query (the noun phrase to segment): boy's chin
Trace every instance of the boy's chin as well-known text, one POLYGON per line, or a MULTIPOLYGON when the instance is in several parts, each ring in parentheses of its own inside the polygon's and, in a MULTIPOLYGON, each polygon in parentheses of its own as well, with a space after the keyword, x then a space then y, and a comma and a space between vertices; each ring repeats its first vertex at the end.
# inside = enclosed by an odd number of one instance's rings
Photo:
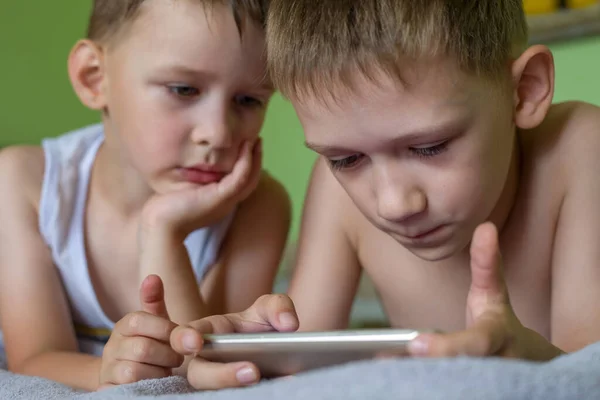
POLYGON ((451 251, 455 249, 450 249, 446 246, 439 246, 441 247, 429 248, 406 248, 417 257, 425 261, 432 262, 440 262, 448 259, 455 255, 457 251, 451 251))
POLYGON ((425 261, 434 263, 437 262, 442 262, 451 258, 463 252, 468 246, 468 244, 461 244, 454 240, 450 239, 449 241, 433 246, 428 247, 407 245, 399 242, 404 247, 414 255, 419 258, 425 261))

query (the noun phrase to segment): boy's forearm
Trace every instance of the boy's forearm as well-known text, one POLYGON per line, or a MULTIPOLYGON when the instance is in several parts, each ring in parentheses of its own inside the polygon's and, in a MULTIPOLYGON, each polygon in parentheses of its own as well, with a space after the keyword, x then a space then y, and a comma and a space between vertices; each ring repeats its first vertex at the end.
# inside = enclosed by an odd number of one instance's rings
POLYGON ((154 274, 160 276, 164 284, 165 300, 171 320, 178 324, 184 324, 207 316, 206 307, 201 297, 199 287, 184 243, 175 236, 166 231, 154 229, 142 233, 140 239, 140 281, 149 275, 154 274))
POLYGON ((100 375, 101 358, 84 354, 72 352, 47 352, 35 356, 29 359, 21 365, 18 369, 14 369, 13 372, 26 375, 43 377, 76 388, 92 391, 98 390, 100 375))

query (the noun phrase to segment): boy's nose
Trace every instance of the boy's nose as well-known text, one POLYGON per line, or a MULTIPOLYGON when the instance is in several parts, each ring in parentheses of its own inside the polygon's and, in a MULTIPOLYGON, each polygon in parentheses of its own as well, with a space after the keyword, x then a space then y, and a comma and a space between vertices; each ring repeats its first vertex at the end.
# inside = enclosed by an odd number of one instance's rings
POLYGON ((425 193, 421 190, 415 187, 406 188, 398 186, 391 186, 389 185, 378 192, 378 216, 390 222, 403 222, 425 211, 427 207, 427 199, 425 193))
POLYGON ((233 146, 233 122, 231 117, 224 115, 220 117, 217 115, 212 115, 211 117, 205 119, 195 127, 191 135, 192 142, 198 145, 211 147, 217 149, 225 149, 233 146))

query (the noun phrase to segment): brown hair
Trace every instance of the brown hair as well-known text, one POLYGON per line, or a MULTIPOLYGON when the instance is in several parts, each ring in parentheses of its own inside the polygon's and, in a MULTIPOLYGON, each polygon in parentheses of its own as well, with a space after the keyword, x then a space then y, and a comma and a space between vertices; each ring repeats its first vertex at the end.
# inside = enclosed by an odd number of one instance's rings
MULTIPOLYGON (((99 42, 111 40, 122 28, 135 19, 146 0, 93 0, 93 4, 88 26, 87 38, 99 42)), ((246 17, 264 26, 267 12, 268 0, 196 0, 203 4, 209 5, 220 4, 229 4, 236 22, 241 35, 243 28, 243 24, 246 17)))
POLYGON ((267 28, 267 39, 270 74, 276 86, 286 96, 306 94, 322 94, 324 90, 330 92, 340 84, 350 88, 350 73, 357 70, 372 80, 377 72, 383 71, 401 80, 402 61, 432 58, 442 55, 451 57, 463 71, 485 76, 496 77, 507 68, 509 62, 516 52, 522 51, 527 42, 527 26, 521 0, 271 0, 267 28))

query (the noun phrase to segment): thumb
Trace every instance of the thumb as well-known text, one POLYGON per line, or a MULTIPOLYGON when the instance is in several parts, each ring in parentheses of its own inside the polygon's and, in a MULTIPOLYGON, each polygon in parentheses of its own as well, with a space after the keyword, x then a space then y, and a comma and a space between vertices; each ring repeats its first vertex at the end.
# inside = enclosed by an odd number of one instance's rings
POLYGON ((234 314, 230 314, 229 318, 233 325, 236 332, 261 332, 267 330, 275 330, 281 332, 295 332, 299 327, 299 320, 293 302, 290 297, 280 294, 262 295, 251 307, 241 313, 234 314))
POLYGON ((141 284, 140 293, 140 299, 142 311, 170 320, 169 314, 168 314, 164 298, 164 288, 163 283, 160 277, 156 275, 148 275, 141 284))
POLYGON ((472 280, 469 293, 469 305, 471 308, 472 317, 476 317, 485 311, 488 305, 508 304, 508 293, 503 273, 502 259, 500 254, 497 228, 491 223, 485 223, 477 227, 474 233, 470 251, 471 259, 471 278, 472 280))

